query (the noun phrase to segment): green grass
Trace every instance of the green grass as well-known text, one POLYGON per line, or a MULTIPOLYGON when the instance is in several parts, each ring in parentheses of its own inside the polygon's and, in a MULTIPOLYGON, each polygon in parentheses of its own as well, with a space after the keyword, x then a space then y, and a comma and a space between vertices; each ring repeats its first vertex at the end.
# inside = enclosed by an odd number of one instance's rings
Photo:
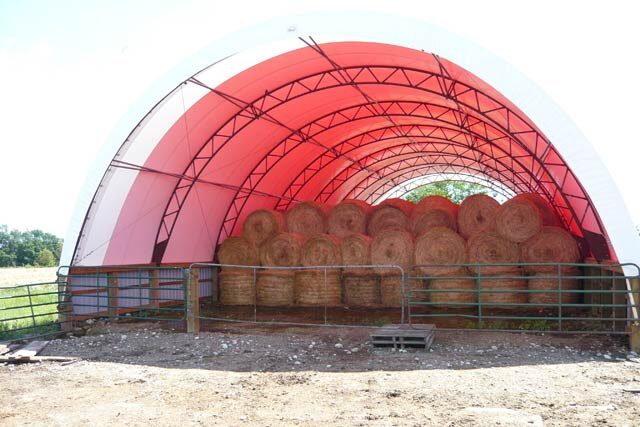
POLYGON ((16 339, 31 335, 37 335, 58 330, 58 285, 54 283, 4 288, 0 288, 0 341, 16 339))

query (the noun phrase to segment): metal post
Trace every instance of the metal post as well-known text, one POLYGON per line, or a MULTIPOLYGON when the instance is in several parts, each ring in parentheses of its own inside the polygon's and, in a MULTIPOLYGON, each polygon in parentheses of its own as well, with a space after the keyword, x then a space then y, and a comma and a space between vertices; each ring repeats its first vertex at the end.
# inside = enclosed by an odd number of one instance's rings
POLYGON ((405 317, 404 306, 406 297, 405 294, 405 278, 404 269, 400 267, 401 271, 401 324, 403 325, 405 322, 405 317))
POLYGON ((159 275, 159 271, 156 269, 151 269, 149 279, 150 288, 150 292, 149 296, 150 300, 150 306, 155 309, 158 310, 160 306, 160 298, 159 275))
POLYGON ((476 288, 477 298, 477 304, 478 318, 479 326, 481 326, 482 318, 482 309, 481 288, 481 265, 476 266, 478 267, 476 278, 476 282, 477 290, 476 288))
POLYGON ((328 302, 327 291, 327 270, 326 266, 323 270, 324 274, 324 323, 326 326, 327 322, 327 306, 328 302))
POLYGON ((35 335, 36 331, 36 324, 35 315, 34 311, 32 298, 31 293, 30 286, 26 286, 28 294, 29 304, 31 313, 32 321, 33 332, 35 335))
POLYGON ((557 270, 558 292, 558 330, 562 332, 562 277, 561 279, 562 271, 559 263, 557 266, 557 270))
POLYGON ((194 268, 188 268, 184 270, 184 279, 186 293, 187 321, 187 333, 199 333, 200 329, 199 297, 199 277, 198 270, 194 268))
POLYGON ((257 322, 257 270, 254 266, 253 271, 253 284, 254 300, 253 307, 253 318, 254 322, 257 322))
POLYGON ((107 306, 108 316, 113 318, 118 316, 118 307, 119 303, 118 298, 118 280, 117 273, 107 273, 107 306))
POLYGON ((58 307, 57 305, 58 313, 58 319, 60 326, 62 332, 70 332, 72 329, 72 324, 68 314, 71 306, 71 286, 70 281, 71 277, 67 275, 64 282, 60 281, 60 276, 58 276, 58 307))

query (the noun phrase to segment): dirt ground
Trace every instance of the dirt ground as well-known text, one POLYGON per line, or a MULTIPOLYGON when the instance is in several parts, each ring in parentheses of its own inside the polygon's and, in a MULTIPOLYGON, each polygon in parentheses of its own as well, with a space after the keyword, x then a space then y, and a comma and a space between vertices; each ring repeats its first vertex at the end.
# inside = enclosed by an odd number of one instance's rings
POLYGON ((0 365, 0 426, 80 426, 125 425, 129 426, 210 425, 239 426, 315 425, 330 426, 586 426, 591 425, 640 426, 640 356, 625 350, 623 342, 604 336, 559 336, 486 332, 437 332, 431 351, 411 350, 405 352, 369 348, 369 330, 358 328, 260 328, 236 325, 194 335, 169 330, 156 324, 94 323, 86 336, 53 341, 41 354, 79 357, 83 360, 69 364, 53 363, 0 365))

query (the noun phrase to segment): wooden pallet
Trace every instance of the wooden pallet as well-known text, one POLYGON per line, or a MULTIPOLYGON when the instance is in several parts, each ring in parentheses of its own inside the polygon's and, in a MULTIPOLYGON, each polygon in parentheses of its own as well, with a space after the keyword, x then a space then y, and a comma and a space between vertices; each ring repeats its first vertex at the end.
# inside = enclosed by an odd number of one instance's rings
POLYGON ((428 349, 432 344, 434 336, 434 325, 430 324, 424 325, 391 325, 379 328, 370 334, 370 341, 373 347, 391 347, 395 349, 417 348, 422 349, 428 349))

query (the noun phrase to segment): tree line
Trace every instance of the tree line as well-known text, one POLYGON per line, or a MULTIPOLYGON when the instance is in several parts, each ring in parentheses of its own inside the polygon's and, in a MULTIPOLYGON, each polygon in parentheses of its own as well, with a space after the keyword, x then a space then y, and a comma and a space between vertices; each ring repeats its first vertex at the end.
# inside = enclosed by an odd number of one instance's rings
POLYGON ((0 267, 27 266, 54 266, 58 265, 61 255, 63 240, 55 235, 39 230, 31 230, 22 232, 18 230, 9 230, 8 225, 0 225, 0 267))

